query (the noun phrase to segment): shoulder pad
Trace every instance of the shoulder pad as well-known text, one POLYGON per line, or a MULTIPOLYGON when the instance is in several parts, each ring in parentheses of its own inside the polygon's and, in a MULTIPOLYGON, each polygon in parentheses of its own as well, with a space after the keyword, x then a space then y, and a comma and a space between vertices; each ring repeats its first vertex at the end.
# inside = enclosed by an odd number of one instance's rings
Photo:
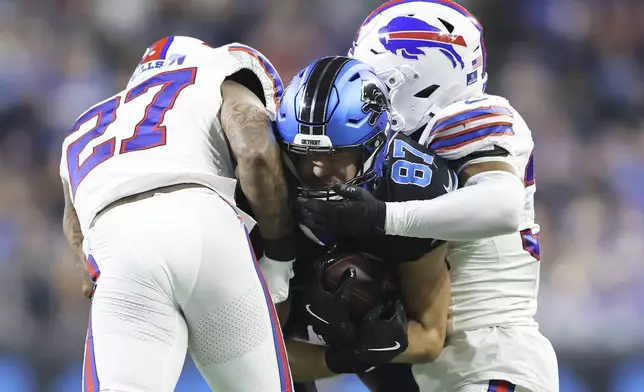
POLYGON ((231 74, 242 69, 247 69, 253 72, 257 76, 261 83, 263 88, 266 105, 274 121, 279 100, 283 92, 283 85, 279 75, 276 69, 264 55, 252 47, 237 43, 233 43, 225 46, 229 54, 236 60, 238 67, 231 74))
POLYGON ((457 102, 440 111, 432 122, 428 138, 430 147, 438 153, 458 149, 480 140, 493 136, 511 135, 514 133, 512 127, 514 123, 514 110, 505 98, 485 95, 457 102))

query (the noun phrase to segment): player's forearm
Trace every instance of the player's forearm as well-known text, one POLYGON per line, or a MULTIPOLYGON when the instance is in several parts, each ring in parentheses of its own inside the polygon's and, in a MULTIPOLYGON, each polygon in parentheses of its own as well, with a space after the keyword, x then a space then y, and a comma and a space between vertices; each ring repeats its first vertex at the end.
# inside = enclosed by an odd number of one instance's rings
POLYGON ((83 269, 86 261, 86 256, 83 250, 83 243, 84 237, 82 233, 79 219, 73 207, 69 204, 65 206, 63 221, 63 231, 69 246, 72 251, 77 267, 83 269))
POLYGON ((287 339, 286 343, 291 371, 294 381, 300 382, 313 381, 324 378, 332 377, 336 375, 328 367, 326 363, 326 348, 324 347, 293 339, 287 339))
POLYGON ((274 304, 276 311, 280 324, 281 328, 285 326, 288 320, 290 313, 291 306, 291 302, 288 298, 287 300, 280 303, 274 304))
POLYGON ((259 149, 241 152, 238 161, 237 173, 241 188, 251 207, 263 238, 268 239, 278 239, 291 233, 293 228, 291 210, 289 202, 285 176, 281 164, 278 145, 275 141, 274 145, 263 146, 259 149))
POLYGON ((278 147, 276 143, 263 149, 254 151, 241 155, 237 168, 240 185, 250 205, 264 241, 265 254, 275 260, 282 261, 294 260, 295 256, 295 249, 292 237, 293 224, 292 219, 292 209, 289 202, 286 181, 282 168, 278 147))
POLYGON ((222 126, 237 163, 237 176, 243 192, 247 198, 263 238, 271 240, 277 240, 289 235, 293 228, 291 211, 285 177, 282 165, 279 145, 274 135, 269 115, 259 99, 249 90, 236 82, 226 81, 222 86, 223 102, 220 115, 222 126))
POLYGON ((444 345, 445 337, 445 333, 444 328, 426 328, 421 324, 413 320, 409 320, 407 329, 408 333, 408 346, 406 350, 395 358, 392 362, 397 363, 405 363, 414 364, 431 362, 436 359, 441 352, 444 345))
POLYGON ((386 203, 386 234, 423 238, 432 238, 450 241, 465 241, 492 237, 512 233, 518 230, 524 203, 524 187, 519 178, 509 172, 496 171, 481 173, 470 178, 463 188, 431 200, 411 201, 400 203, 386 203))
POLYGON ((426 254, 420 259, 414 262, 396 264, 396 272, 401 282, 406 282, 400 288, 408 318, 407 332, 408 336, 408 346, 405 352, 396 357, 393 362, 404 363, 424 363, 432 361, 441 353, 445 340, 449 306, 451 301, 450 278, 445 259, 447 246, 443 245, 426 254))

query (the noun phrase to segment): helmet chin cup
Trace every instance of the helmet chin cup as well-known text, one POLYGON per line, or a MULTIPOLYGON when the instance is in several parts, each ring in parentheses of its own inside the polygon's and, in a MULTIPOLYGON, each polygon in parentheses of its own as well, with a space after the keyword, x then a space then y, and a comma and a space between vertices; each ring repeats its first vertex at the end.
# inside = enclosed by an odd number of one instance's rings
POLYGON ((410 81, 419 77, 418 73, 409 65, 404 65, 400 67, 395 69, 391 69, 380 72, 377 73, 378 77, 385 82, 385 84, 391 93, 401 86, 404 82, 410 81))
POLYGON ((390 69, 377 73, 378 77, 383 81, 390 92, 395 91, 400 85, 404 83, 405 79, 403 74, 400 70, 396 69, 390 69))
MULTIPOLYGON (((417 73, 411 66, 405 65, 396 69, 392 69, 380 72, 376 75, 384 82, 389 91, 390 100, 393 101, 400 91, 401 87, 419 77, 417 73)), ((397 112, 393 106, 390 110, 390 130, 395 132, 400 131, 411 131, 405 127, 407 123, 404 116, 397 112)))

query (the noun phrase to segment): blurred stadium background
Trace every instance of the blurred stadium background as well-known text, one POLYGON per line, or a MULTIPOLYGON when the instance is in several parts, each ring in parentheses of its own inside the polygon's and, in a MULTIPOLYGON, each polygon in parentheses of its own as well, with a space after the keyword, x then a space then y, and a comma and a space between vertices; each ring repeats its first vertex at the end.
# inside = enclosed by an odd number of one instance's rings
MULTIPOLYGON (((542 227, 542 278, 539 317, 544 333, 555 343, 560 359, 562 392, 603 392, 644 391, 644 124, 642 116, 644 88, 644 2, 637 0, 462 0, 485 26, 490 68, 489 92, 508 96, 530 124, 536 141, 537 215, 542 227)), ((346 53, 358 24, 382 1, 367 0, 0 0, 0 392, 80 392, 80 376, 88 303, 82 296, 61 229, 62 197, 58 171, 61 141, 76 117, 90 105, 122 89, 146 47, 156 39, 171 34, 196 36, 214 45, 238 41, 258 48, 275 64, 285 82, 302 66, 319 56, 346 53)), ((208 390, 189 361, 177 392, 196 392, 208 390)), ((324 391, 362 391, 354 379, 348 377, 326 381, 324 391)))

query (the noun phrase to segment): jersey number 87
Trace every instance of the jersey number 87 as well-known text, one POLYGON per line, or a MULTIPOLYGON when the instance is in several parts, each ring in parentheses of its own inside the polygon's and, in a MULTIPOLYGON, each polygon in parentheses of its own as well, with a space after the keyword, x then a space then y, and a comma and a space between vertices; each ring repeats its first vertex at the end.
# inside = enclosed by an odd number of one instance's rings
MULTIPOLYGON (((161 73, 150 78, 129 90, 125 96, 123 105, 143 95, 151 88, 157 86, 161 87, 146 107, 144 116, 135 127, 133 135, 121 141, 118 154, 123 154, 135 151, 139 151, 166 145, 166 127, 161 125, 168 110, 172 109, 177 98, 183 89, 190 85, 194 84, 197 71, 195 67, 178 70, 161 73)), ((121 104, 121 96, 117 96, 87 111, 77 120, 71 133, 77 132, 82 125, 96 118, 96 125, 87 131, 80 137, 68 146, 66 154, 71 189, 73 197, 82 180, 97 166, 117 154, 116 147, 116 139, 113 137, 94 147, 91 154, 81 164, 80 155, 92 140, 104 134, 109 126, 117 119, 117 111, 121 104)))
POLYGON ((433 164, 434 158, 431 154, 424 153, 404 141, 399 139, 395 139, 393 147, 393 157, 396 159, 391 168, 392 175, 391 176, 393 181, 399 184, 404 185, 412 184, 424 188, 431 184, 433 172, 429 166, 433 164), (398 158, 411 158, 416 156, 416 160, 420 159, 424 163, 416 163, 409 160, 398 158), (411 157, 407 157, 407 151, 411 157))

